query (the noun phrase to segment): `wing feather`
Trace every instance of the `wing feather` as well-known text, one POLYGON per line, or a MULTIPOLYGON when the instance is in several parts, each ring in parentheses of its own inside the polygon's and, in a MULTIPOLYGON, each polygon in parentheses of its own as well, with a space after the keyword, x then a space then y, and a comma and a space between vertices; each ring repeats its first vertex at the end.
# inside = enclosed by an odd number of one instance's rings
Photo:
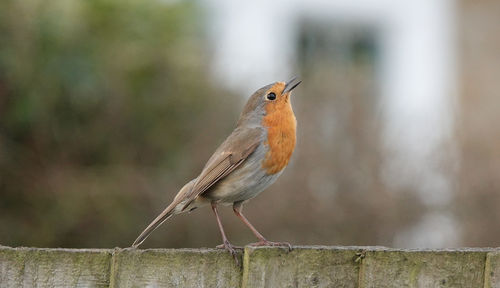
POLYGON ((216 151, 207 163, 193 186, 191 191, 185 197, 186 201, 182 209, 182 210, 186 209, 195 198, 205 192, 216 183, 228 175, 243 163, 255 150, 259 145, 261 140, 262 130, 259 128, 236 129, 216 151))

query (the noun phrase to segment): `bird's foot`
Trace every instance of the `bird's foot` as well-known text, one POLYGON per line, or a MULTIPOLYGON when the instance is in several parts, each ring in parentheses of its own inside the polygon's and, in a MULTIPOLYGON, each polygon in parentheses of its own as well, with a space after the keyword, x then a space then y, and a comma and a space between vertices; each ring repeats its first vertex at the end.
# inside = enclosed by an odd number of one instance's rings
POLYGON ((274 242, 266 240, 261 240, 261 241, 254 243, 248 244, 248 246, 258 247, 263 246, 280 247, 284 247, 288 249, 290 252, 292 249, 292 247, 290 243, 286 242, 274 242))
POLYGON ((234 246, 227 240, 223 242, 224 243, 215 247, 219 249, 224 249, 230 252, 230 253, 233 257, 235 261, 237 266, 241 266, 240 265, 236 249, 243 249, 240 247, 234 246))
MULTIPOLYGON (((232 245, 233 244, 229 244, 233 249, 238 250, 243 250, 244 248, 244 247, 232 245)), ((218 249, 227 249, 226 246, 226 244, 221 244, 215 247, 218 249)))

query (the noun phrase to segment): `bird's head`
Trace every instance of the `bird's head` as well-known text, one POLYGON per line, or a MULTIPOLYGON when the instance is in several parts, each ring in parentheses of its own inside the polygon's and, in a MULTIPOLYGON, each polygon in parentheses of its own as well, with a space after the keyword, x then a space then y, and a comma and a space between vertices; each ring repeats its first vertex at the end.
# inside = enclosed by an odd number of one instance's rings
POLYGON ((292 111, 291 108, 290 96, 293 89, 297 87, 301 82, 295 77, 286 82, 277 82, 265 86, 259 89, 250 97, 245 106, 238 122, 238 126, 245 125, 261 125, 263 117, 269 114, 287 112, 292 111))

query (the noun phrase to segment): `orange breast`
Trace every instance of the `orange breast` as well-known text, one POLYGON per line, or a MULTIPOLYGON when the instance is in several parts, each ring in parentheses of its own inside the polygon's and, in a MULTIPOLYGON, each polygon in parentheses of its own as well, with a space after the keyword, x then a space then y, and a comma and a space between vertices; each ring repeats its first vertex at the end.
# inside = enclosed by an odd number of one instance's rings
POLYGON ((268 102, 266 106, 266 115, 263 119, 263 126, 267 127, 268 137, 266 143, 268 145, 269 149, 263 162, 263 167, 267 172, 269 174, 275 174, 281 171, 287 166, 295 147, 296 141, 296 119, 290 102, 289 95, 280 95, 284 88, 284 83, 280 82, 273 86, 270 90, 279 95, 276 100, 272 102, 268 102))

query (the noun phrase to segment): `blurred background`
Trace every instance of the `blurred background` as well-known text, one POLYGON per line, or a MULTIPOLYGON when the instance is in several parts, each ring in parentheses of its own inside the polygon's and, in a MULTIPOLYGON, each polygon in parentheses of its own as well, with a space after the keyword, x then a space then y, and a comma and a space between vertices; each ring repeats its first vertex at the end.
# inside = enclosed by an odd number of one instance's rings
MULTIPOLYGON (((127 247, 172 199, 179 189, 200 172, 206 160, 233 128, 247 98, 253 91, 267 84, 300 75, 304 83, 294 92, 293 102, 298 122, 298 144, 290 165, 277 183, 245 206, 246 215, 268 239, 299 244, 346 245, 376 245, 412 247, 500 246, 500 114, 500 2, 493 0, 350 1, 346 0, 240 1, 222 0, 193 1, 67 0, 5 0, 0 2, 0 244, 12 246, 68 247, 127 247)), ((144 247, 212 247, 222 242, 211 210, 207 208, 169 220, 144 243, 144 247)), ((230 208, 222 208, 222 219, 231 242, 240 245, 255 241, 250 231, 234 216, 230 208)))

